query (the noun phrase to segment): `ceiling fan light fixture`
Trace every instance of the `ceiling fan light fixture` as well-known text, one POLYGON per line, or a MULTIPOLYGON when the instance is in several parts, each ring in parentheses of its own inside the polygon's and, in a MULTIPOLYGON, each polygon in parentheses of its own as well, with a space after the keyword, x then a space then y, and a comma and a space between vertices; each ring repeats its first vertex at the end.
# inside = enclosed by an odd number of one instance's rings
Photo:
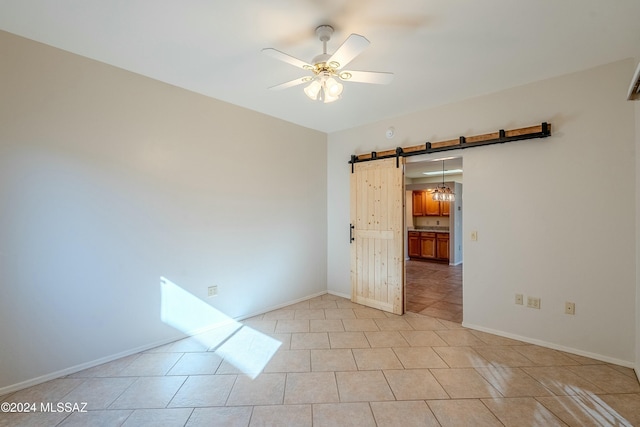
POLYGON ((343 89, 343 85, 335 80, 334 78, 330 77, 325 82, 325 90, 327 93, 333 97, 339 97, 342 93, 343 89))
POLYGON ((322 85, 319 83, 317 79, 314 79, 304 90, 305 94, 311 99, 313 100, 317 100, 318 98, 319 93, 322 89, 322 85))
POLYGON ((322 94, 319 99, 321 101, 324 103, 330 103, 336 101, 341 98, 338 96, 332 96, 326 92, 322 92, 322 94))
POLYGON ((326 103, 330 103, 340 99, 343 89, 343 85, 334 78, 329 75, 320 74, 306 87, 304 89, 305 94, 311 99, 326 103))
MULTIPOLYGON (((327 88, 326 83, 326 81, 322 86, 318 100, 323 102, 324 103, 330 103, 336 101, 340 98, 340 94, 335 94, 335 91, 333 92, 327 88)), ((341 94, 341 90, 340 88, 340 92, 341 94)))

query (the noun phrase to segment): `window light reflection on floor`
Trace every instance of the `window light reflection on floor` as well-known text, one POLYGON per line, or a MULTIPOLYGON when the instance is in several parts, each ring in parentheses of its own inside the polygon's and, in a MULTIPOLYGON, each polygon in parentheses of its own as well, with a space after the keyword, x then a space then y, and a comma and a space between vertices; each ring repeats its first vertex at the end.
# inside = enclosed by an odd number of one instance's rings
POLYGON ((165 323, 196 339, 210 351, 213 351, 229 363, 251 378, 257 377, 275 353, 282 343, 275 339, 238 322, 201 300, 164 277, 160 277, 161 295, 161 320, 165 323))
MULTIPOLYGON (((571 418, 575 420, 590 420, 595 425, 604 426, 631 427, 630 423, 610 406, 596 395, 590 393, 575 385, 555 381, 551 383, 552 387, 563 392, 557 401, 571 418)), ((517 396, 521 390, 511 388, 516 381, 513 377, 515 372, 519 372, 518 368, 500 367, 489 369, 482 369, 484 377, 497 387, 500 392, 507 396, 517 396)), ((553 425, 557 420, 556 415, 546 410, 535 410, 532 425, 553 425)), ((532 377, 529 381, 535 381, 532 377)))
POLYGON ((571 414, 576 420, 588 419, 596 425, 603 426, 634 427, 626 419, 595 394, 592 394, 577 387, 568 386, 564 385, 569 396, 568 400, 562 401, 562 405, 567 413, 571 414))

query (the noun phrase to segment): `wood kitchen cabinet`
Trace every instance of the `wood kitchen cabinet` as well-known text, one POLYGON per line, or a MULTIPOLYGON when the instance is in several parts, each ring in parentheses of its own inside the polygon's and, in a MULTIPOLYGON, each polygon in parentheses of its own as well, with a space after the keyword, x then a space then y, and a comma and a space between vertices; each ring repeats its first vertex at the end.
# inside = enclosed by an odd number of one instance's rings
POLYGON ((413 216, 449 216, 449 202, 444 202, 434 201, 432 191, 412 191, 413 210, 413 216))
POLYGON ((408 234, 408 253, 410 258, 417 258, 421 257, 420 238, 420 233, 411 231, 408 234))
POLYGON ((410 258, 427 259, 448 261, 449 257, 449 234, 447 233, 426 232, 410 231, 408 234, 408 253, 410 258))
POLYGON ((423 200, 424 200, 423 192, 421 191, 413 191, 412 196, 413 216, 424 216, 424 204, 423 200))
POLYGON ((424 199, 423 197, 425 207, 424 208, 425 216, 441 216, 440 201, 433 201, 433 193, 429 191, 423 191, 424 199))
POLYGON ((440 202, 440 208, 441 216, 449 216, 450 214, 450 206, 451 202, 440 202))
POLYGON ((436 242, 436 255, 438 259, 443 259, 449 260, 449 234, 441 233, 437 233, 436 242))
POLYGON ((436 233, 430 233, 420 232, 420 258, 432 259, 436 258, 437 253, 436 252, 437 248, 436 243, 436 233))

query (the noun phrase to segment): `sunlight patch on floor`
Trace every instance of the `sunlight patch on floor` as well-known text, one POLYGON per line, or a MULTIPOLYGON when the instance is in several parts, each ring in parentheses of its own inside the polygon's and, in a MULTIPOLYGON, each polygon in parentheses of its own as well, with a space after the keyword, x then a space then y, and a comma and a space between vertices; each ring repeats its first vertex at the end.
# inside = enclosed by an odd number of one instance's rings
POLYGON ((165 323, 194 338, 204 345, 209 351, 213 351, 229 363, 251 378, 255 378, 261 372, 280 346, 281 342, 234 320, 220 311, 199 299, 187 291, 162 276, 160 280, 161 292, 161 320, 165 323))

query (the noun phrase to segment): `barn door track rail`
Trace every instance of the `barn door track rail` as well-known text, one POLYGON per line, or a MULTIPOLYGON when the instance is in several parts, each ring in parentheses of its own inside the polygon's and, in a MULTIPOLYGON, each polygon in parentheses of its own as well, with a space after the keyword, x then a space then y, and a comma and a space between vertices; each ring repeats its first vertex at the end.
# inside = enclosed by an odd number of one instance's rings
POLYGON ((545 138, 551 136, 551 123, 544 122, 539 125, 515 129, 506 131, 502 129, 496 132, 485 134, 466 137, 461 135, 458 139, 437 142, 427 142, 424 144, 402 148, 398 147, 394 149, 357 155, 352 155, 350 161, 353 173, 355 163, 396 157, 396 166, 399 167, 399 158, 412 156, 467 148, 481 146, 539 138, 545 138))

